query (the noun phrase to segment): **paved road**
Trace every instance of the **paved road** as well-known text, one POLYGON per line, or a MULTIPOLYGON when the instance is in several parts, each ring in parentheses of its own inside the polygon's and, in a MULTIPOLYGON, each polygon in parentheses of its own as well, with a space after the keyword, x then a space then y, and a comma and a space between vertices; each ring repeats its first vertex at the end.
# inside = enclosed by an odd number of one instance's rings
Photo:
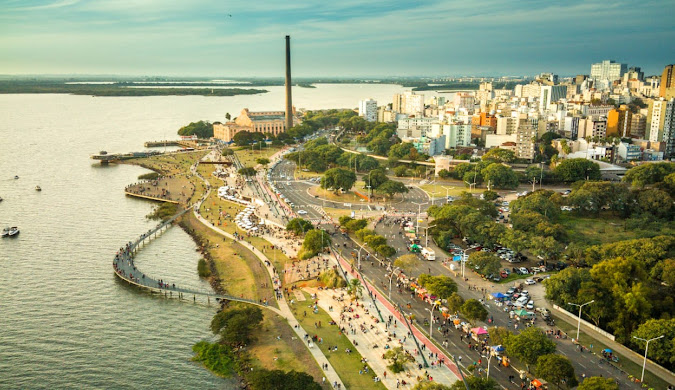
MULTIPOLYGON (((639 386, 628 381, 626 377, 615 369, 605 364, 598 364, 599 358, 590 353, 580 353, 570 339, 553 339, 558 346, 558 352, 570 358, 574 365, 577 375, 615 377, 622 387, 638 389, 639 386)), ((453 277, 458 284, 459 292, 465 299, 485 299, 487 294, 499 291, 504 292, 510 285, 490 285, 498 287, 488 288, 485 294, 478 290, 473 289, 469 290, 470 286, 485 284, 477 275, 467 271, 468 282, 459 277, 455 277, 440 261, 424 261, 420 257, 420 261, 411 276, 417 276, 422 273, 430 273, 434 275, 445 275, 453 277)), ((388 295, 389 275, 385 266, 386 262, 380 263, 373 254, 366 258, 366 250, 362 250, 361 256, 362 272, 365 277, 380 290, 380 294, 388 295)), ((442 338, 440 332, 434 331, 434 339, 440 343, 447 339, 448 345, 447 351, 452 355, 463 356, 463 362, 472 362, 482 358, 485 369, 485 359, 476 352, 468 350, 468 343, 459 339, 460 332, 449 326, 450 331, 447 338, 442 338)), ((430 306, 418 298, 412 297, 410 293, 404 290, 400 294, 395 287, 391 293, 392 301, 405 307, 406 303, 411 303, 412 309, 403 309, 408 313, 414 313, 419 323, 430 317, 428 310, 430 306)), ((490 376, 494 378, 505 388, 516 388, 520 386, 520 381, 516 384, 509 384, 508 375, 519 375, 511 368, 495 366, 492 360, 490 376)), ((507 313, 489 301, 488 306, 489 315, 493 317, 494 322, 488 326, 503 326, 515 331, 507 313)), ((341 248, 343 255, 348 258, 352 258, 351 251, 359 248, 355 243, 339 234, 333 236, 335 248, 341 248)), ((376 230, 379 234, 387 234, 388 240, 398 227, 380 225, 376 230)), ((406 253, 404 248, 402 239, 395 238, 389 242, 400 250, 399 255, 406 253)), ((543 300, 543 288, 538 286, 530 289, 536 303, 538 297, 543 300)), ((544 329, 552 329, 539 320, 536 324, 544 329)), ((428 325, 420 327, 428 332, 428 325)))

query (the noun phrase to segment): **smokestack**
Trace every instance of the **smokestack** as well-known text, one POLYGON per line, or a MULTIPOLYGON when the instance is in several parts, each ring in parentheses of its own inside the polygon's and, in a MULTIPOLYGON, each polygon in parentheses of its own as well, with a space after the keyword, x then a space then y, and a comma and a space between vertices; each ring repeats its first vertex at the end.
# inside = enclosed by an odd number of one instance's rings
POLYGON ((285 116, 286 124, 286 130, 290 129, 293 125, 292 99, 291 88, 291 69, 290 46, 290 36, 287 35, 285 38, 286 42, 286 74, 285 78, 286 106, 285 116))

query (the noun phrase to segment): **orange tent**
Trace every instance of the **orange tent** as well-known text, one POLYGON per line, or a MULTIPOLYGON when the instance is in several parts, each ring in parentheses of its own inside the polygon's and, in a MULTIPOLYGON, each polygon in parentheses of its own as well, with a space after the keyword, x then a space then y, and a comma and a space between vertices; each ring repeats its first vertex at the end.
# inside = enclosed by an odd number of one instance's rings
POLYGON ((542 386, 542 383, 537 379, 533 379, 531 382, 531 384, 538 388, 542 386))

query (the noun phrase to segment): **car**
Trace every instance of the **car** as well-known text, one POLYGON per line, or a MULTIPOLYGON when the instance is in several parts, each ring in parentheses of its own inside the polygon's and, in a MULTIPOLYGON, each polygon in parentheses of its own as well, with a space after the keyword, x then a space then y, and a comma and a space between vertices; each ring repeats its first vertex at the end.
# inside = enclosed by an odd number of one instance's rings
POLYGON ((535 309, 534 308, 534 304, 532 300, 530 300, 526 305, 526 309, 531 310, 535 309))
POLYGON ((516 291, 517 290, 513 287, 512 287, 507 290, 506 294, 511 295, 513 295, 516 291))
POLYGON ((301 215, 303 215, 307 214, 307 211, 303 210, 298 210, 297 213, 301 215))
POLYGON ((527 279, 526 281, 525 279, 525 284, 529 285, 533 285, 537 283, 532 279, 527 279))
POLYGON ((529 274, 529 272, 526 267, 521 267, 519 268, 520 274, 524 275, 529 274))
POLYGON ((501 270, 500 275, 502 278, 507 278, 509 276, 508 273, 504 272, 506 271, 502 271, 501 270))
POLYGON ((521 295, 528 296, 529 296, 529 294, 528 290, 522 290, 521 293, 521 295))

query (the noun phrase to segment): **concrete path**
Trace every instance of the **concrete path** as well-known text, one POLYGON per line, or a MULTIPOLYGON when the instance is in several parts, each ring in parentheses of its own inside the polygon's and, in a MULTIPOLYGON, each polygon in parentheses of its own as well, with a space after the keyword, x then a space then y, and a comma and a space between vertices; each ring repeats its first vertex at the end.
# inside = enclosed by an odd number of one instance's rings
MULTIPOLYGON (((328 360, 318 347, 305 345, 309 351, 321 367, 328 382, 332 384, 339 384, 341 388, 345 388, 343 383, 328 360), (328 369, 322 368, 327 366, 328 369)), ((276 295, 280 315, 285 318, 298 337, 299 342, 301 343, 307 333, 295 318, 282 293, 276 295)), ((267 256, 252 245, 243 240, 236 241, 251 251, 265 266, 276 290, 281 288, 281 286, 278 273, 267 256)), ((219 234, 233 240, 237 240, 234 236, 220 229, 201 216, 198 211, 202 202, 208 197, 211 191, 209 181, 200 176, 209 189, 198 203, 194 205, 193 210, 194 216, 202 223, 206 226, 219 234)), ((196 173, 196 169, 193 169, 193 173, 196 173)))

